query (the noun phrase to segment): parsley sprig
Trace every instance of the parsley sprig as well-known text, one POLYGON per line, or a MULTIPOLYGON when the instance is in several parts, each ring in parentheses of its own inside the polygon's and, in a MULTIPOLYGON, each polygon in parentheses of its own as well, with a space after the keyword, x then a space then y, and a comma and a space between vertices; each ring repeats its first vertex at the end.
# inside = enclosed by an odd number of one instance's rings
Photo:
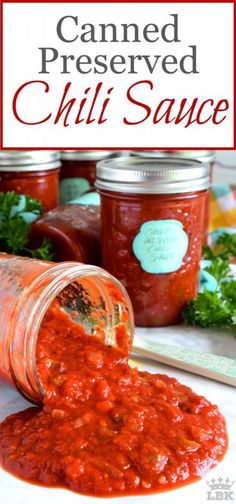
POLYGON ((204 288, 203 292, 199 293, 196 299, 191 300, 182 312, 183 318, 187 324, 204 328, 226 328, 232 331, 236 338, 236 281, 231 275, 229 263, 229 259, 236 256, 236 235, 229 235, 225 233, 216 241, 221 247, 218 252, 214 251, 209 247, 204 247, 204 254, 207 259, 211 261, 210 265, 204 269, 214 277, 217 283, 217 289, 211 292, 204 288))
POLYGON ((236 258, 236 234, 222 233, 218 238, 215 245, 213 249, 208 246, 207 245, 203 246, 203 253, 205 258, 211 260, 217 258, 215 257, 219 257, 223 259, 227 259, 236 258))
POLYGON ((35 258, 46 260, 52 260, 54 255, 53 252, 53 248, 50 240, 44 239, 40 247, 36 249, 32 249, 28 247, 29 241, 29 236, 31 228, 31 224, 25 220, 26 216, 35 219, 41 214, 42 210, 41 203, 36 199, 31 198, 27 196, 22 197, 14 192, 0 192, 0 250, 12 254, 29 256, 35 258))

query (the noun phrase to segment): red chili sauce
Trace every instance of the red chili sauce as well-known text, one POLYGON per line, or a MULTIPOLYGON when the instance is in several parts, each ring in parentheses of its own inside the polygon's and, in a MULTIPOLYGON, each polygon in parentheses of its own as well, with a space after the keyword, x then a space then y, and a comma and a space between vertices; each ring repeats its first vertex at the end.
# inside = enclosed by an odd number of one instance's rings
POLYGON ((6 192, 9 191, 14 191, 19 194, 26 194, 41 201, 44 212, 50 210, 57 206, 59 202, 59 169, 47 170, 41 170, 30 172, 2 172, 0 175, 0 191, 6 192))
POLYGON ((197 296, 198 286, 199 266, 200 262, 202 245, 202 235, 205 207, 206 191, 184 194, 140 194, 124 194, 101 190, 102 250, 102 266, 108 271, 119 279, 127 290, 130 296, 134 311, 136 326, 164 326, 178 323, 181 319, 181 312, 187 302, 197 296), (171 273, 157 274, 150 274, 143 269, 133 250, 133 242, 141 227, 146 221, 175 219, 181 222, 184 230, 188 237, 188 248, 180 268, 171 273))
POLYGON ((77 492, 104 497, 164 491, 192 482, 202 476, 224 456, 227 446, 227 433, 224 419, 216 407, 203 397, 196 395, 191 389, 164 375, 141 372, 127 364, 127 355, 120 350, 105 346, 96 336, 89 335, 55 306, 46 313, 39 335, 37 346, 37 371, 46 394, 42 408, 32 408, 9 417, 0 425, 0 461, 2 466, 15 475, 30 482, 71 489, 77 492))
POLYGON ((96 160, 68 159, 62 159, 62 166, 60 174, 60 200, 61 204, 63 204, 80 197, 82 195, 93 188, 95 183, 96 175, 96 160))
POLYGON ((66 159, 62 159, 62 166, 60 176, 60 180, 63 180, 65 178, 74 178, 79 177, 83 178, 88 181, 91 187, 93 187, 96 179, 96 160, 80 160, 76 159, 72 160, 66 159))

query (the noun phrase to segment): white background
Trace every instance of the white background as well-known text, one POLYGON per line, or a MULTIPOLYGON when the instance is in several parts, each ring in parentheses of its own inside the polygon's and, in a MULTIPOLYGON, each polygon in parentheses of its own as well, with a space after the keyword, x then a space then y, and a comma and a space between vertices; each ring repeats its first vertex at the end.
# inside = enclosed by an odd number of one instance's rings
MULTIPOLYGON (((67 3, 57 4, 43 3, 26 4, 4 3, 4 99, 3 148, 34 147, 85 147, 142 147, 146 148, 185 147, 233 147, 232 127, 233 119, 233 5, 225 3, 153 4, 146 3, 136 4, 100 4, 67 3), (143 69, 136 75, 121 74, 117 76, 111 72, 103 75, 83 75, 78 73, 72 63, 72 73, 68 75, 61 75, 61 61, 52 64, 50 75, 40 75, 40 52, 37 47, 56 47, 60 54, 89 55, 106 54, 110 57, 115 54, 127 55, 132 54, 175 54, 177 57, 189 53, 188 45, 197 45, 199 75, 185 75, 179 71, 172 75, 165 74, 162 70, 151 75, 143 69), (231 109, 227 113, 227 119, 217 127, 210 123, 200 126, 195 124, 186 129, 182 123, 178 125, 161 123, 154 125, 149 119, 140 125, 126 126, 123 122, 123 116, 139 118, 141 110, 128 103, 125 90, 133 83, 143 79, 153 80, 155 92, 143 94, 141 98, 155 110, 155 106, 163 98, 175 98, 178 102, 185 97, 191 99, 198 97, 202 100, 213 98, 216 102, 224 97, 230 101, 231 109), (12 110, 12 99, 19 86, 27 80, 46 80, 50 86, 50 92, 46 94, 41 92, 24 93, 24 98, 21 102, 20 109, 29 120, 43 117, 52 111, 54 115, 60 103, 65 83, 73 80, 73 87, 67 98, 77 97, 79 103, 84 96, 84 89, 89 86, 95 87, 100 80, 105 82, 104 89, 114 86, 107 122, 99 126, 95 123, 74 125, 72 116, 70 126, 66 128, 60 123, 54 126, 52 121, 36 126, 27 126, 20 123, 14 118, 12 110), (78 40, 73 43, 63 43, 56 35, 56 25, 60 17, 67 15, 79 16, 79 27, 84 23, 92 23, 97 26, 101 23, 137 23, 142 27, 147 24, 154 23, 161 27, 172 20, 170 13, 179 13, 179 35, 182 43, 166 43, 160 40, 155 43, 83 43, 78 40)), ((82 33, 78 27, 78 34, 82 33)))

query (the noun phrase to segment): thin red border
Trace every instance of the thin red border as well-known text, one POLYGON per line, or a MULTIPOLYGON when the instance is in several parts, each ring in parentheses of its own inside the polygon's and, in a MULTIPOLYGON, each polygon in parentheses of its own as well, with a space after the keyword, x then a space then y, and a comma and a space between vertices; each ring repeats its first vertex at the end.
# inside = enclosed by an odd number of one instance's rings
MULTIPOLYGON (((20 0, 0 0, 0 80, 0 150, 8 149, 15 150, 24 150, 29 148, 29 147, 22 147, 18 148, 12 147, 4 147, 3 144, 3 7, 4 3, 103 3, 147 3, 142 0, 115 0, 92 0, 84 0, 84 2, 80 2, 76 0, 69 0, 69 2, 65 2, 65 0, 52 0, 48 2, 48 0, 26 0, 23 2, 20 0)), ((234 95, 234 113, 233 136, 234 146, 229 148, 227 147, 177 147, 165 147, 158 146, 146 148, 147 147, 108 147, 104 146, 100 147, 90 147, 89 150, 152 150, 157 149, 164 150, 168 148, 168 150, 173 150, 177 149, 182 150, 188 150, 192 149, 197 150, 234 150, 236 147, 236 109, 235 92, 234 95)), ((235 28, 236 24, 236 10, 235 6, 236 0, 177 0, 165 0, 158 2, 155 0, 148 0, 148 3, 180 3, 178 2, 187 3, 229 3, 233 4, 234 12, 234 46, 233 51, 234 73, 233 71, 234 79, 234 89, 235 91, 236 75, 236 53, 235 49, 236 43, 236 32, 235 28)), ((49 150, 68 149, 68 147, 61 146, 60 148, 56 147, 30 147, 30 149, 33 150, 49 150)), ((85 150, 89 148, 85 147, 70 147, 70 149, 79 150, 85 150)))

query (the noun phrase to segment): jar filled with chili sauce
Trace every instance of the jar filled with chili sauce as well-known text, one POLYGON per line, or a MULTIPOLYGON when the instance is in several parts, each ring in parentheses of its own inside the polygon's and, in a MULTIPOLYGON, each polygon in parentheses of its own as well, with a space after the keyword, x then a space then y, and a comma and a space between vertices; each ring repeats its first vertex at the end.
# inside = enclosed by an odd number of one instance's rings
POLYGON ((73 150, 62 150, 61 155, 62 167, 60 175, 60 203, 62 204, 74 199, 78 198, 89 190, 94 187, 96 176, 96 163, 101 160, 111 157, 114 153, 111 151, 93 151, 89 150, 87 151, 79 150, 81 151, 73 150))
POLYGON ((138 326, 164 326, 174 324, 181 320, 181 311, 188 301, 195 297, 197 293, 206 197, 209 186, 209 165, 191 161, 142 159, 137 157, 130 157, 104 161, 98 164, 96 184, 101 196, 102 266, 121 281, 129 293, 135 314, 135 321, 138 326))
MULTIPOLYGON (((141 151, 133 151, 134 155, 137 155, 141 157, 162 158, 181 159, 194 160, 198 161, 202 163, 208 163, 210 172, 210 181, 212 182, 213 173, 213 169, 215 162, 215 151, 209 150, 151 150, 147 151, 143 150, 141 151)), ((203 244, 208 244, 208 237, 210 218, 211 192, 211 187, 209 187, 207 192, 206 199, 204 219, 203 236, 203 244)))
POLYGON ((44 396, 44 391, 38 375, 36 358, 37 338, 43 318, 49 307, 56 302, 59 309, 65 311, 71 318, 75 324, 79 324, 91 337, 98 337, 106 345, 117 347, 122 350, 124 356, 128 357, 132 343, 134 327, 132 307, 127 293, 122 285, 108 273, 98 267, 85 265, 75 262, 65 262, 60 264, 4 254, 0 254, 0 323, 1 327, 0 340, 0 378, 14 386, 28 399, 33 402, 40 403, 44 396))
POLYGON ((100 265, 100 216, 99 195, 96 193, 88 193, 83 197, 87 196, 84 201, 82 196, 82 202, 73 203, 62 205, 46 213, 34 222, 32 225, 30 237, 30 243, 33 248, 37 248, 42 243, 43 239, 47 238, 51 240, 53 247, 55 261, 78 261, 84 263, 96 265, 100 265))
POLYGON ((38 151, 23 150, 19 151, 0 151, 0 191, 6 192, 9 191, 14 191, 19 194, 28 195, 41 201, 42 205, 44 211, 50 210, 58 205, 59 199, 59 173, 61 164, 59 158, 59 151, 38 151))

